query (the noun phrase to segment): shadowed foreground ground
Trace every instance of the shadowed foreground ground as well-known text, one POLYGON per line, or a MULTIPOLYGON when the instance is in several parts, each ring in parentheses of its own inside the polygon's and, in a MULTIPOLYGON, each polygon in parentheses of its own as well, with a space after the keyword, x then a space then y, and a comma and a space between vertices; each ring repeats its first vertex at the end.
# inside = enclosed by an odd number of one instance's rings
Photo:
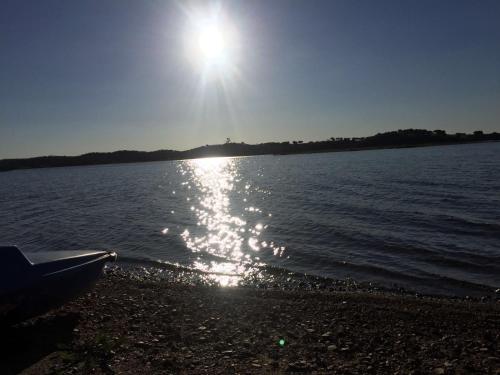
POLYGON ((396 296, 358 292, 338 292, 264 291, 253 289, 224 289, 176 284, 165 281, 137 281, 124 272, 115 272, 104 277, 92 292, 48 315, 6 330, 1 335, 0 374, 21 373, 27 374, 88 373, 110 374, 114 373, 141 374, 159 373, 212 374, 254 373, 397 374, 500 374, 500 302, 485 303, 396 296), (283 348, 278 343, 280 338, 286 339, 283 348))

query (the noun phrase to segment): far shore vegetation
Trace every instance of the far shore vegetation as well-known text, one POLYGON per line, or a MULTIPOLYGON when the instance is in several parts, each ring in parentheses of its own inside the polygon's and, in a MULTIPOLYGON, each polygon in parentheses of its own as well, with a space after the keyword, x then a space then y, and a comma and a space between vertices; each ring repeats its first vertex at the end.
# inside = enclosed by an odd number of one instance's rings
POLYGON ((130 163, 187 159, 209 157, 232 156, 246 156, 272 154, 276 155, 342 151, 353 151, 371 149, 415 147, 422 146, 443 145, 495 141, 500 141, 500 132, 486 133, 478 129, 470 134, 462 133, 448 134, 443 130, 406 129, 382 133, 367 137, 344 138, 336 137, 321 141, 304 142, 300 140, 254 144, 239 143, 233 142, 228 138, 224 144, 208 145, 184 151, 169 150, 145 151, 133 151, 125 150, 103 153, 89 153, 77 156, 47 156, 19 159, 6 159, 0 160, 0 171, 6 171, 20 169, 75 166, 121 163, 130 163))

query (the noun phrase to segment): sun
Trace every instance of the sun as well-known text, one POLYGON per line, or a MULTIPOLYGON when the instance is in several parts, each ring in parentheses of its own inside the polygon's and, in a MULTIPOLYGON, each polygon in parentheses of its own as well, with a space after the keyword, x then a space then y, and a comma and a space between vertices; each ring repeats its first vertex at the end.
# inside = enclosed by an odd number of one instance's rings
POLYGON ((221 63, 227 59, 230 47, 229 42, 226 37, 227 33, 220 24, 213 23, 203 25, 198 29, 196 38, 199 56, 199 57, 205 64, 209 64, 211 65, 221 63))
POLYGON ((227 76, 234 70, 237 64, 238 56, 238 39, 236 30, 234 26, 220 8, 209 10, 204 14, 200 12, 192 12, 189 18, 186 35, 186 43, 188 47, 188 57, 193 65, 202 73, 221 76, 227 76))

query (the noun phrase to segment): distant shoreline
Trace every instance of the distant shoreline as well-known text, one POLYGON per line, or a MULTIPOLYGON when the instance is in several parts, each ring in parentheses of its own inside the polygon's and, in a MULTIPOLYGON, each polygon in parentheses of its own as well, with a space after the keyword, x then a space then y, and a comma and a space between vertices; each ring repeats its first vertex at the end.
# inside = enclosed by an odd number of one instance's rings
POLYGON ((381 133, 365 138, 330 138, 329 140, 305 143, 301 141, 272 142, 257 144, 236 143, 228 141, 224 144, 204 146, 184 151, 169 150, 145 151, 131 151, 125 150, 106 153, 89 153, 77 156, 47 156, 28 158, 0 160, 0 172, 23 169, 62 167, 93 165, 116 164, 161 161, 181 160, 210 157, 228 157, 266 155, 284 155, 331 152, 357 151, 383 149, 406 148, 494 142, 500 141, 500 132, 485 134, 481 131, 477 131, 472 134, 458 133, 452 135, 440 130, 433 131, 418 129, 407 129, 390 132, 381 133))

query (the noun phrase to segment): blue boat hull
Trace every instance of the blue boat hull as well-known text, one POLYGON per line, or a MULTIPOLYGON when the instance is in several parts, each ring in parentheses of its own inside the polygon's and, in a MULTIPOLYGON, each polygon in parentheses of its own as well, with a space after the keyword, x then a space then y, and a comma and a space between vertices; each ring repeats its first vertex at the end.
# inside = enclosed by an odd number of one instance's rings
MULTIPOLYGON (((4 324, 13 324, 44 313, 70 300, 91 287, 102 275, 105 264, 116 259, 116 254, 112 252, 77 252, 76 255, 63 257, 58 259, 58 252, 50 253, 42 263, 32 263, 25 256, 25 266, 17 264, 12 266, 15 276, 9 278, 4 276, 0 281, 0 322, 4 324), (52 253, 54 260, 49 258, 52 253)), ((0 248, 0 259, 2 254, 11 250, 3 251, 8 248, 0 248)), ((19 258, 13 262, 19 262, 19 258)))

